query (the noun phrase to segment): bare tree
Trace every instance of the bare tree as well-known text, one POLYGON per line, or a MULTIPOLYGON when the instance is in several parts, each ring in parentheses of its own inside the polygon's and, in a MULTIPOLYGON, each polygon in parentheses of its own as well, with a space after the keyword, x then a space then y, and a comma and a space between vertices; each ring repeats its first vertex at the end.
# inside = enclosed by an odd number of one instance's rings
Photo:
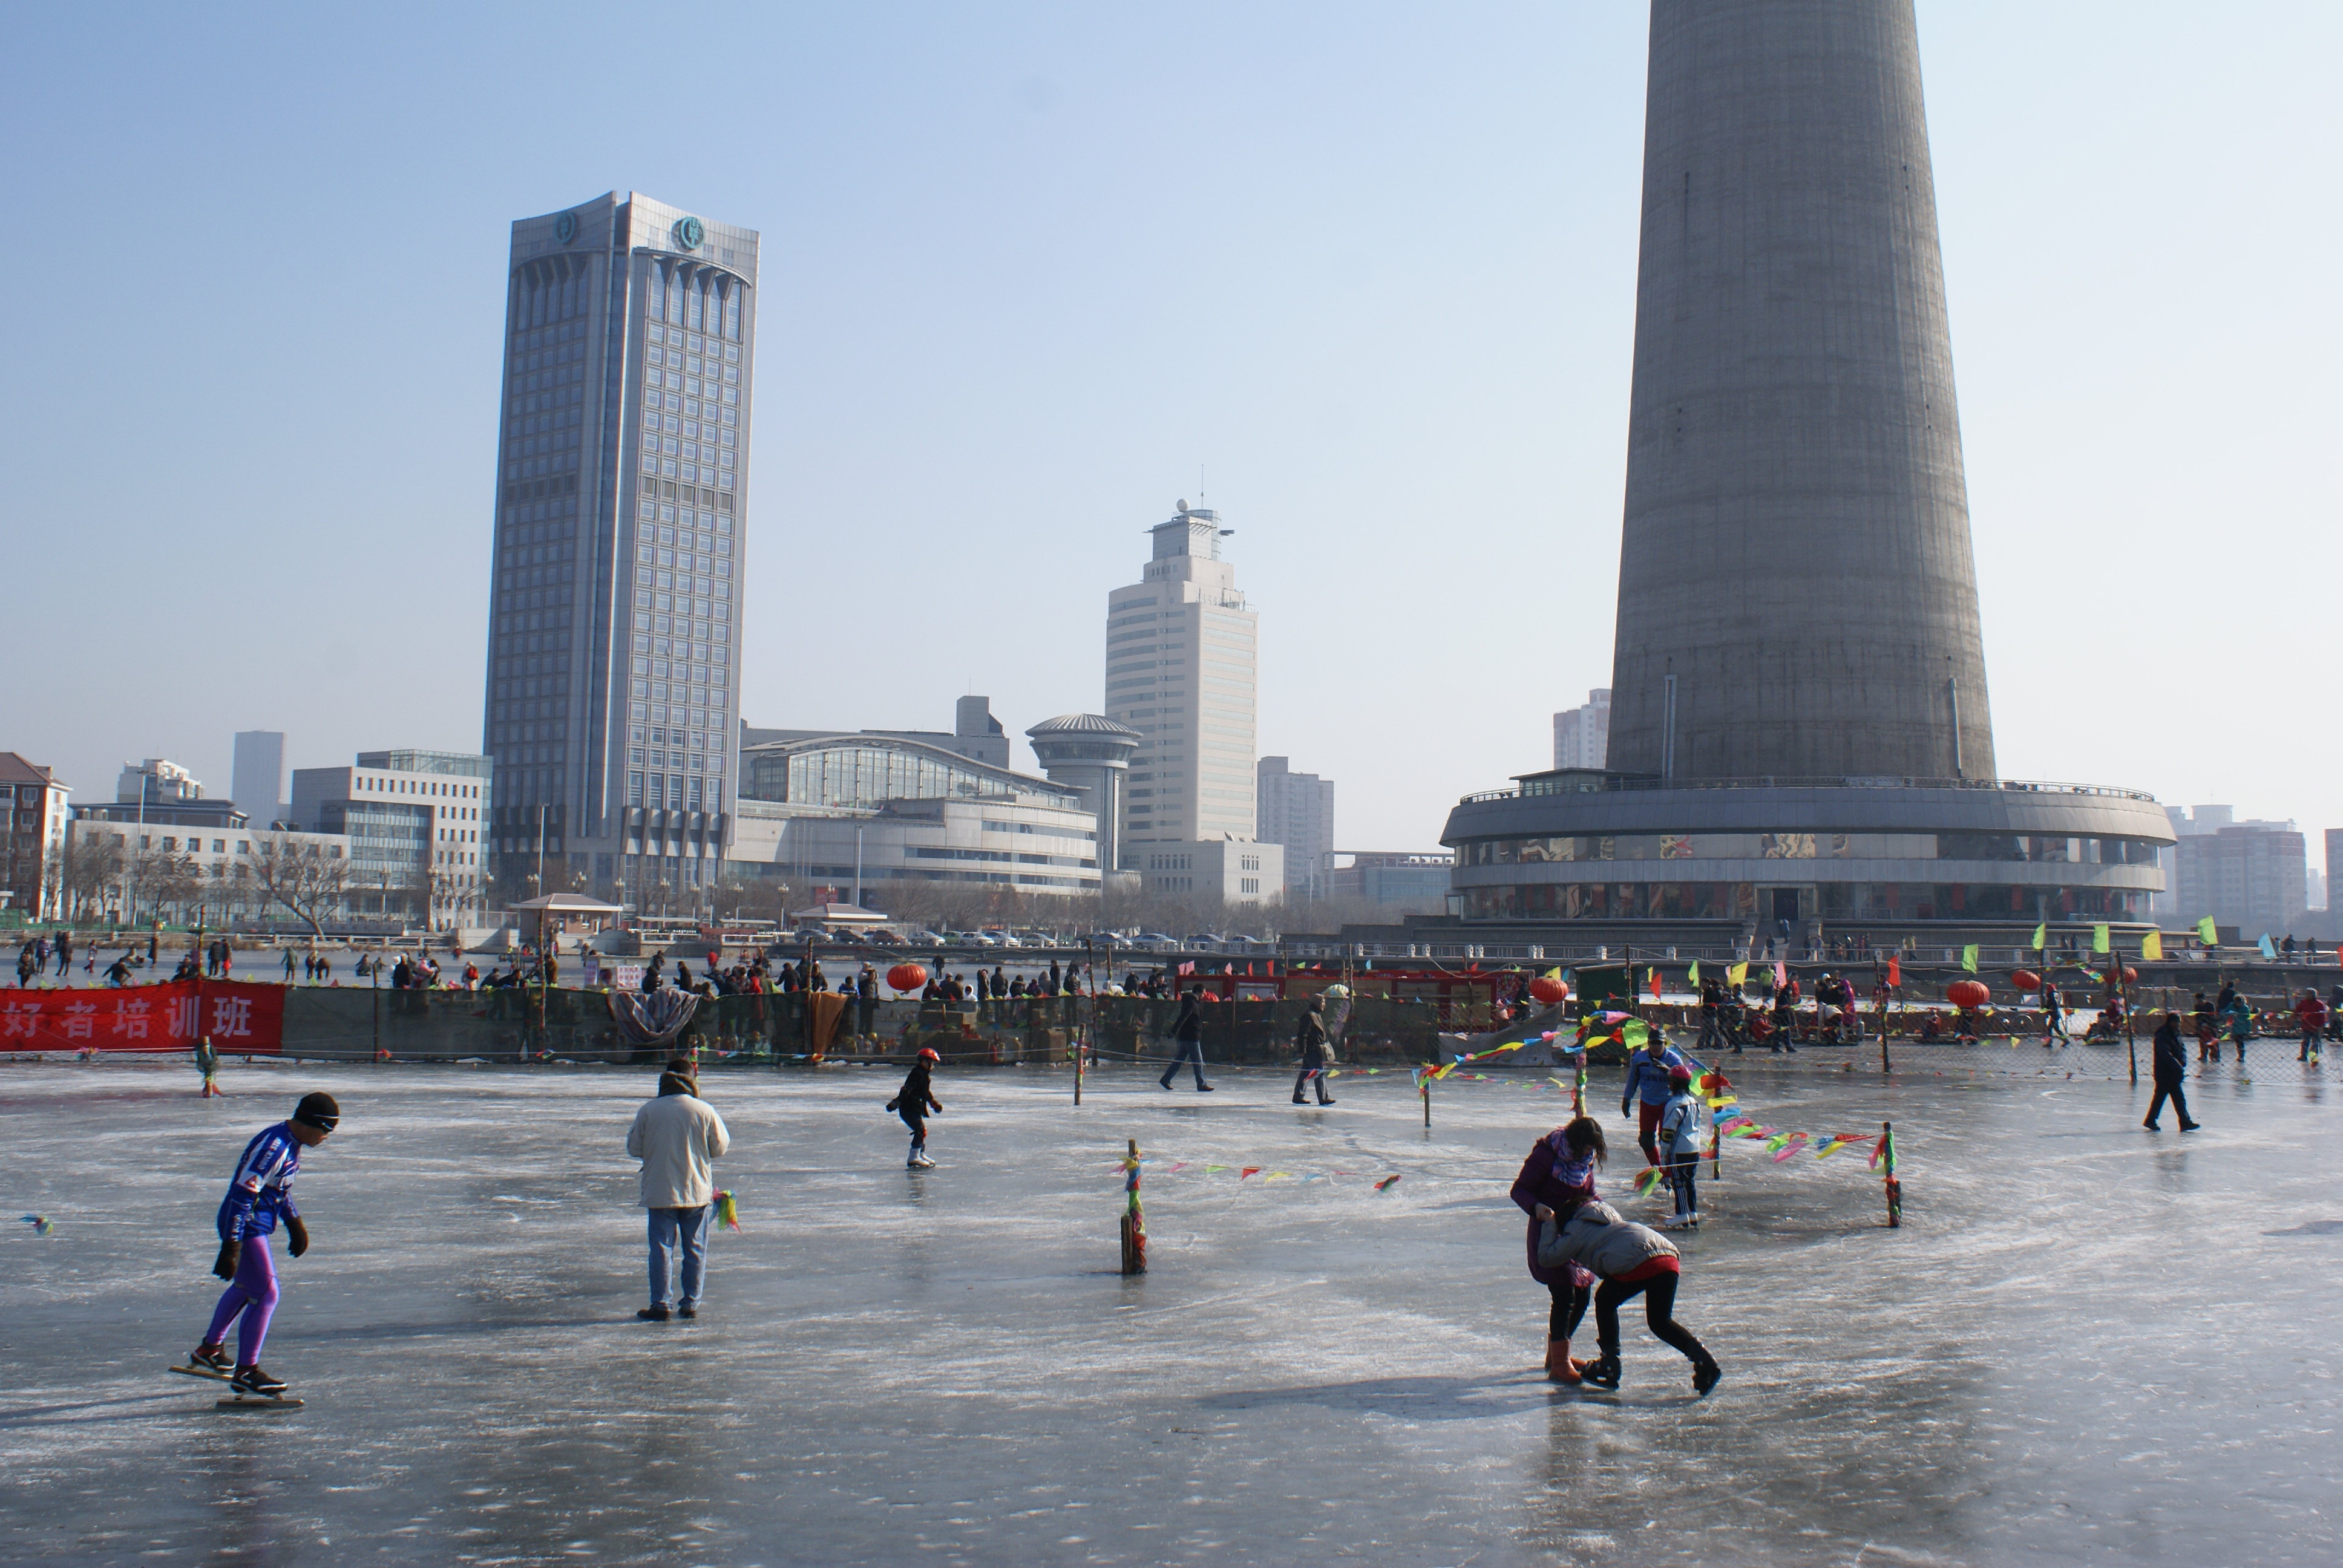
POLYGON ((350 864, 336 846, 327 846, 289 834, 252 834, 251 879, 266 897, 308 925, 313 937, 323 937, 323 920, 343 912, 352 883, 350 864))
POLYGON ((74 918, 81 918, 90 910, 105 907, 108 891, 120 889, 127 863, 122 840, 116 835, 76 832, 69 841, 64 861, 64 885, 74 918))

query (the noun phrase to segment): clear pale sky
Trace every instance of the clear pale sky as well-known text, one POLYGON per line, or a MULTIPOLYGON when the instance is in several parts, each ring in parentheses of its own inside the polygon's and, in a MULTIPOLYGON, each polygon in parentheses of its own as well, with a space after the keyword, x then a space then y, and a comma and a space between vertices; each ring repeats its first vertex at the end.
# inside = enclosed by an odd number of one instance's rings
MULTIPOLYGON (((1009 729, 1101 705, 1103 597, 1138 574, 1149 527, 1203 491, 1262 623, 1261 749, 1336 779, 1341 848, 1430 849, 1454 797, 1548 763, 1551 713, 1608 681, 1634 308, 1645 13, 1624 5, 626 7, 15 7, 5 125, 18 215, 5 260, 8 693, 0 746, 60 768, 80 799, 106 798, 124 758, 169 755, 226 794, 231 732, 281 728, 296 767, 389 745, 478 749, 505 256, 509 220, 629 187, 764 233, 747 603, 746 716, 760 726, 949 727, 954 696, 984 691, 1009 729)), ((2006 776, 2127 784, 2320 828, 2343 823, 2332 724, 2338 682, 2336 177, 2343 6, 1922 0, 1922 44, 2000 764, 2006 776)))

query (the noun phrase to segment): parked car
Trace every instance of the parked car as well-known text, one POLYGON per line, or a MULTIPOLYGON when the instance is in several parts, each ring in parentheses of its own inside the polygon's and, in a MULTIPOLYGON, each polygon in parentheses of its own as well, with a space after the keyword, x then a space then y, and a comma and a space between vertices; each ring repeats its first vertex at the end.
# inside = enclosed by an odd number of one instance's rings
POLYGON ((1151 947, 1179 947, 1181 940, 1170 934, 1158 931, 1141 931, 1132 940, 1151 947))
POLYGON ((870 944, 885 946, 901 946, 905 940, 890 930, 880 928, 869 930, 863 939, 870 944))

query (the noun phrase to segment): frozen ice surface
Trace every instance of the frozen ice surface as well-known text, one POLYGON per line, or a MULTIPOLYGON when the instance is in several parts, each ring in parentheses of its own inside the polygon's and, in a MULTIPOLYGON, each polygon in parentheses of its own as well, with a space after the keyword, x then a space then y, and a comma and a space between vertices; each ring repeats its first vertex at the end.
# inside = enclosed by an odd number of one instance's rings
MULTIPOLYGON (((1905 1160, 1908 1222, 1891 1231, 1860 1155, 1776 1163, 1733 1145, 1687 1254, 1679 1315, 1722 1359, 1726 1382, 1705 1402, 1630 1305, 1621 1392, 1557 1391, 1538 1375, 1546 1296, 1526 1276, 1506 1183, 1558 1098, 1507 1081, 1441 1083, 1429 1133, 1404 1076, 1343 1076, 1332 1111, 1288 1105, 1289 1075, 1226 1071, 1211 1097, 1104 1071, 1076 1110, 1064 1074, 1010 1070, 945 1073, 930 1173, 907 1173, 885 1069, 710 1074, 736 1141, 719 1178, 739 1192, 744 1233, 718 1235, 702 1319, 643 1326, 642 1223, 621 1139, 650 1076, 619 1070, 230 1067, 225 1101, 200 1101, 183 1063, 14 1065, 0 1079, 8 1206, 0 1557, 12 1562, 940 1563, 2335 1563, 2336 1302, 2343 1220, 2332 1084, 2273 1044, 2245 1083, 2230 1064, 2189 1085, 2204 1131, 2149 1135, 2117 1052, 2068 1050, 2046 1079, 2039 1049, 1904 1050, 1892 1081, 1805 1057, 1737 1069, 1744 1102, 1776 1126, 1863 1132, 1893 1117, 1905 1160), (299 1178, 316 1245, 291 1261, 266 1362, 309 1401, 297 1413, 216 1412, 216 1388, 165 1374, 196 1341, 214 1296, 212 1213, 242 1141, 313 1086, 340 1097, 345 1123, 299 1178), (1128 1135, 1145 1150, 1153 1272, 1116 1276, 1117 1158, 1128 1135)), ((1618 1150, 1604 1191, 1619 1194, 1636 1162, 1608 1072, 1594 1087, 1618 1150)))

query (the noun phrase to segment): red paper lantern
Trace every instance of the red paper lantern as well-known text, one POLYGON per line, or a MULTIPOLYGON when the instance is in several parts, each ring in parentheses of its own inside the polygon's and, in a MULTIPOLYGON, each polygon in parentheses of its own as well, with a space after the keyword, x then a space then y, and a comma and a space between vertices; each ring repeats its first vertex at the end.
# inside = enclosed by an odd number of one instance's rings
POLYGON ((1570 994, 1568 986, 1559 980, 1546 977, 1541 977, 1531 980, 1528 992, 1534 1000, 1542 1004, 1551 1006, 1565 1000, 1570 994))
POLYGON ((2127 985, 2137 984, 2139 977, 2136 968, 2126 967, 2122 972, 2123 980, 2127 985))
POLYGON ((2042 978, 2031 970, 2020 970, 2012 973, 2009 978, 2012 983, 2018 990, 2027 992, 2038 992, 2042 988, 2042 978))
POLYGON ((1955 1006, 1966 1010, 1981 1008, 1990 1000, 1990 990, 1983 982, 1974 980, 1964 980, 1952 983, 1946 990, 1946 997, 1955 1006))
POLYGON ((923 967, 915 963, 901 963, 891 967, 886 976, 887 984, 897 992, 909 992, 921 990, 927 982, 928 976, 923 967))

